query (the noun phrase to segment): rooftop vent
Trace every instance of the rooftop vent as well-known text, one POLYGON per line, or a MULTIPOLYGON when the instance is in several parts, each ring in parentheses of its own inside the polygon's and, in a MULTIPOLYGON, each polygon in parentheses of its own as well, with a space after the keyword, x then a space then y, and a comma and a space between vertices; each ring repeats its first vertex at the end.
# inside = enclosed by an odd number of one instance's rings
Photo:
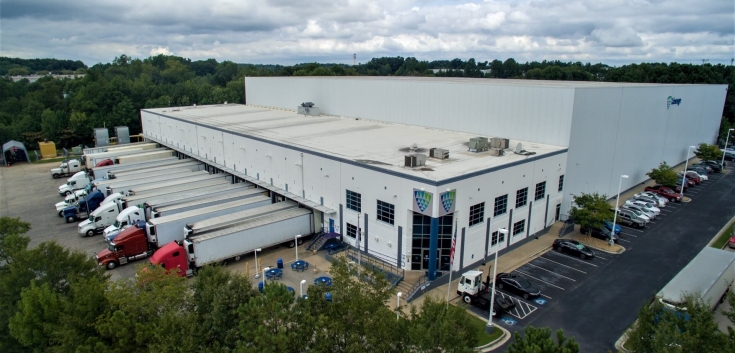
POLYGON ((430 151, 430 157, 440 159, 448 159, 449 157, 449 151, 445 149, 437 148, 431 148, 430 151))
POLYGON ((524 150, 522 144, 520 143, 518 143, 515 149, 514 153, 516 154, 528 156, 534 155, 537 153, 524 150))
POLYGON ((490 139, 490 148, 506 149, 509 148, 509 139, 499 138, 495 137, 490 139))
POLYGON ((425 154, 416 153, 416 154, 405 155, 405 164, 403 164, 407 167, 417 167, 424 166, 426 162, 426 156, 425 154))
POLYGON ((305 102, 301 103, 302 108, 303 107, 307 107, 309 108, 314 107, 314 103, 312 102, 305 102))
POLYGON ((488 139, 484 137, 474 137, 476 138, 471 138, 469 141, 469 151, 474 152, 480 152, 487 151, 488 149, 488 139))
POLYGON ((321 114, 320 108, 316 107, 313 102, 304 102, 299 106, 297 108, 297 113, 301 115, 316 116, 322 115, 321 114))

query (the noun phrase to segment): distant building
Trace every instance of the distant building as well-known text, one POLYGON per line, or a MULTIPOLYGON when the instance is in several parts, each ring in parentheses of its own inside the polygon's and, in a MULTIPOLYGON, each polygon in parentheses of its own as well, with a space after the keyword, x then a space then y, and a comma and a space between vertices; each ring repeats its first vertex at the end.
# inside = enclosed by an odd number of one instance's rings
POLYGON ((11 76, 11 78, 15 83, 23 79, 27 79, 32 83, 38 80, 43 77, 47 76, 51 76, 58 79, 62 79, 66 78, 70 79, 83 78, 86 74, 74 74, 70 75, 54 74, 50 74, 46 75, 25 75, 11 76))

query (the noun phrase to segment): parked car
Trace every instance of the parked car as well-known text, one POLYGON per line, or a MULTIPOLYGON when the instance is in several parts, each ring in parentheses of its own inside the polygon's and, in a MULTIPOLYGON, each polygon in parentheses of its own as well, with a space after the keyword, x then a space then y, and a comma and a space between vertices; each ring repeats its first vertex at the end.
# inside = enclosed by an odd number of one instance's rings
POLYGON ((700 181, 706 181, 708 180, 708 176, 706 170, 703 168, 693 167, 695 168, 689 168, 687 172, 696 175, 700 178, 700 181))
POLYGON ((636 196, 643 196, 651 198, 658 201, 659 206, 660 208, 661 204, 665 205, 668 204, 669 200, 665 197, 654 192, 649 191, 645 191, 635 195, 636 196))
POLYGON ((559 252, 568 253, 581 258, 582 259, 591 258, 595 258, 595 252, 590 248, 574 240, 562 239, 556 239, 552 244, 553 249, 559 252))
POLYGON ((657 196, 655 197, 652 196, 647 194, 635 194, 633 200, 638 200, 653 204, 654 205, 659 208, 664 208, 668 202, 664 199, 657 196))
MULTIPOLYGON (((604 222, 604 226, 608 231, 612 229, 612 222, 608 220, 605 220, 604 222)), ((619 235, 622 230, 621 226, 618 224, 616 224, 615 227, 615 232, 616 236, 618 233, 619 235)))
POLYGON ((499 273, 496 277, 496 288, 509 291, 519 295, 528 300, 529 299, 537 297, 540 295, 540 289, 534 285, 524 277, 510 273, 499 273))
POLYGON ((683 186, 684 188, 685 193, 687 189, 696 185, 696 183, 690 179, 687 179, 680 177, 677 180, 677 184, 679 187, 683 186))
POLYGON ((618 213, 617 220, 618 223, 623 224, 629 226, 633 228, 641 228, 648 224, 648 221, 640 218, 629 210, 625 209, 621 209, 618 213))
POLYGON ((722 171, 722 167, 718 162, 712 161, 702 161, 694 165, 701 165, 706 166, 712 169, 714 172, 719 173, 722 171))
POLYGON ((654 203, 648 202, 641 200, 634 199, 630 199, 626 201, 626 204, 635 205, 641 207, 646 210, 653 212, 656 216, 660 215, 661 211, 658 207, 656 207, 654 203))
POLYGON ((695 185, 699 185, 701 182, 702 181, 698 175, 698 174, 695 173, 690 171, 691 172, 686 172, 686 174, 683 172, 679 172, 676 174, 680 177, 684 176, 685 175, 687 179, 693 181, 695 185))
POLYGON ((681 202, 681 195, 676 191, 671 188, 661 185, 650 186, 645 188, 645 191, 650 191, 667 198, 671 202, 681 202))
MULTIPOLYGON (((607 241, 611 239, 610 230, 603 228, 581 228, 580 231, 582 234, 589 235, 596 238, 607 241)), ((617 244, 619 237, 616 233, 613 237, 613 241, 617 244)))
POLYGON ((735 248, 735 234, 731 236, 728 242, 728 247, 733 248, 735 248))
POLYGON ((633 205, 623 204, 621 208, 626 209, 634 213, 635 214, 639 217, 645 219, 650 222, 650 221, 655 219, 656 217, 655 213, 647 211, 640 207, 635 206, 633 205))

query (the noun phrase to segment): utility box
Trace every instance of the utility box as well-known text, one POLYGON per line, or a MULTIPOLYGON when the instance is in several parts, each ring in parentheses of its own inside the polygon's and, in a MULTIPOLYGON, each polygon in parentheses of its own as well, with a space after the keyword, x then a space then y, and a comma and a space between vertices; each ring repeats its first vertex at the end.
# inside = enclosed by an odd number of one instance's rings
POLYGON ((130 142, 130 136, 128 127, 124 126, 118 126, 114 127, 116 138, 117 136, 117 143, 118 145, 123 144, 129 144, 130 142))
POLYGON ((313 106, 305 106, 301 105, 297 107, 297 112, 299 115, 314 116, 320 116, 321 114, 320 108, 312 105, 313 106))
POLYGON ((408 167, 414 167, 425 166, 426 160, 426 155, 417 153, 418 154, 414 154, 406 155, 405 158, 405 163, 404 165, 408 167))
POLYGON ((469 141, 469 150, 472 152, 480 152, 487 151, 488 149, 488 139, 484 137, 474 137, 476 138, 471 138, 469 141))
POLYGON ((38 145, 39 145, 39 149, 41 156, 42 159, 53 158, 57 157, 57 153, 56 149, 55 144, 54 142, 39 142, 38 145))
POLYGON ((101 147, 110 146, 110 143, 109 132, 107 128, 95 128, 94 130, 95 146, 97 147, 101 147))
POLYGON ((499 138, 494 137, 490 139, 490 148, 505 149, 509 148, 509 139, 499 138))
POLYGON ((437 148, 431 148, 430 151, 430 157, 438 159, 448 159, 449 157, 449 151, 445 149, 437 148))

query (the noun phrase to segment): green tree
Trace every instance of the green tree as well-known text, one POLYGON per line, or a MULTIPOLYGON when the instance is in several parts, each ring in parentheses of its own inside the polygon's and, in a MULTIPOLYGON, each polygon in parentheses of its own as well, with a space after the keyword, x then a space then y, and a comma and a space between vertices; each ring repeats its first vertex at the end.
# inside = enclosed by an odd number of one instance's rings
POLYGON ((693 153, 701 160, 714 160, 718 161, 721 160, 723 152, 715 145, 711 145, 706 143, 700 143, 697 148, 693 153))
POLYGON ((677 174, 666 162, 662 162, 658 168, 654 168, 648 173, 646 175, 657 183, 665 186, 674 187, 677 185, 678 178, 677 174))
POLYGON ((583 192, 582 194, 573 196, 574 205, 570 212, 570 216, 575 224, 579 224, 583 228, 602 228, 605 220, 612 220, 614 213, 607 201, 607 196, 596 193, 587 194, 583 192))
POLYGON ((552 332, 548 327, 538 328, 531 326, 524 328, 524 336, 517 332, 515 334, 515 341, 510 344, 507 353, 535 353, 539 352, 548 353, 575 353, 579 352, 579 347, 573 338, 567 338, 561 329, 556 331, 556 343, 552 337, 552 332))
POLYGON ((473 352, 478 342, 476 332, 467 318, 467 313, 463 308, 453 305, 447 306, 445 300, 438 300, 429 296, 424 300, 419 311, 415 306, 411 306, 410 319, 406 324, 408 328, 405 343, 413 352, 473 352))
POLYGON ((15 256, 19 253, 25 250, 30 240, 29 238, 22 235, 28 232, 31 228, 30 224, 22 221, 18 218, 13 218, 4 216, 0 218, 0 262, 12 263, 15 256))

